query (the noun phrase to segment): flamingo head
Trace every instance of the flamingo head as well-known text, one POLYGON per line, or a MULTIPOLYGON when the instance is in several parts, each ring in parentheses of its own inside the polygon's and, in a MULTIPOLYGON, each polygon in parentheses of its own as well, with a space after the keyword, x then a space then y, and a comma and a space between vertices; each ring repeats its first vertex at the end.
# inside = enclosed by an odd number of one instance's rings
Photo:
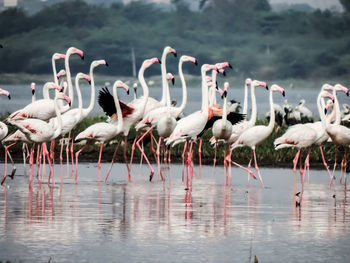
POLYGON ((324 90, 333 91, 334 88, 335 87, 327 83, 326 83, 322 85, 321 90, 324 90))
POLYGON ((33 82, 31 84, 32 95, 36 94, 35 93, 36 84, 33 82))
POLYGON ((66 71, 63 69, 61 69, 57 74, 57 78, 58 78, 62 77, 66 75, 66 71))
POLYGON ((349 96, 349 92, 348 88, 347 88, 340 84, 336 84, 335 86, 334 84, 334 89, 335 87, 336 91, 342 91, 348 96, 349 96))
POLYGON ((274 83, 271 87, 272 92, 273 91, 276 91, 281 93, 284 98, 285 96, 285 90, 279 86, 275 84, 274 83))
POLYGON ((155 58, 147 59, 143 62, 143 64, 145 67, 146 68, 147 68, 154 64, 155 63, 160 63, 161 65, 161 62, 158 58, 154 57, 155 58))
POLYGON ((77 54, 82 58, 80 59, 84 60, 84 55, 83 51, 79 49, 74 47, 70 47, 67 51, 66 55, 67 57, 67 54, 77 54))
POLYGON ((78 79, 84 79, 89 82, 90 85, 91 83, 91 77, 89 75, 82 73, 78 73, 76 77, 78 79))
POLYGON ((229 82, 225 82, 224 85, 224 97, 226 97, 228 92, 229 86, 229 82))
POLYGON ((224 68, 228 67, 232 69, 232 67, 230 63, 228 62, 224 62, 215 64, 220 70, 220 68, 224 68))
POLYGON ((193 57, 184 55, 182 57, 181 55, 180 61, 187 62, 191 62, 195 64, 197 66, 198 64, 197 59, 193 57))
POLYGON ((245 85, 251 85, 252 81, 252 79, 248 78, 245 80, 245 85))
POLYGON ((261 81, 257 80, 255 80, 251 82, 251 85, 255 87, 260 86, 266 88, 266 90, 268 90, 268 86, 266 82, 261 81))
POLYGON ((91 63, 90 68, 94 68, 100 65, 110 66, 109 65, 106 61, 107 60, 103 60, 104 59, 100 60, 95 60, 91 63))
POLYGON ((133 88, 135 92, 136 92, 136 91, 138 87, 138 83, 136 82, 133 83, 133 88))
POLYGON ((11 98, 11 95, 10 94, 7 90, 1 89, 0 90, 0 95, 6 95, 10 101, 11 98))
POLYGON ((61 92, 59 93, 57 93, 55 99, 65 100, 68 104, 70 107, 71 105, 71 99, 65 94, 61 92))
POLYGON ((171 53, 175 56, 173 57, 177 57, 177 54, 176 50, 169 46, 166 46, 164 49, 163 53, 167 53, 166 54, 171 53))
POLYGON ((321 94, 320 94, 322 98, 327 98, 327 97, 333 101, 334 103, 334 96, 326 90, 321 90, 321 94))
POLYGON ((115 81, 114 86, 118 88, 123 88, 127 93, 129 96, 129 86, 120 80, 116 80, 118 81, 115 81))
POLYGON ((167 80, 172 82, 172 85, 176 84, 175 83, 175 78, 173 74, 171 73, 167 73, 167 80))
POLYGON ((65 59, 66 55, 64 54, 58 53, 54 53, 52 57, 53 60, 64 59, 65 59))

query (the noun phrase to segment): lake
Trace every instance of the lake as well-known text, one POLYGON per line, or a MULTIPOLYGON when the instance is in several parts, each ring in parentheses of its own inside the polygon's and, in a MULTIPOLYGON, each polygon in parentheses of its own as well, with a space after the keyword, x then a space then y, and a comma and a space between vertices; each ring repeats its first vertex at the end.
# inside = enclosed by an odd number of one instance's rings
MULTIPOLYGON (((56 166, 56 187, 52 190, 45 183, 40 187, 35 178, 32 190, 28 186, 28 177, 23 175, 23 167, 18 163, 18 170, 14 180, 8 178, 5 186, 0 187, 0 261, 21 262, 221 262, 254 262, 254 255, 261 262, 349 262, 350 253, 348 249, 350 240, 350 205, 347 196, 350 191, 338 183, 330 188, 328 174, 323 170, 310 170, 310 183, 305 183, 305 190, 301 207, 296 205, 295 191, 300 191, 299 175, 297 186, 293 182, 293 169, 260 168, 266 188, 262 190, 259 181, 251 180, 248 185, 246 172, 232 167, 232 186, 226 186, 223 167, 202 166, 202 174, 194 177, 192 190, 185 190, 185 185, 182 181, 182 165, 172 164, 170 169, 164 169, 165 182, 148 182, 148 166, 133 165, 132 183, 128 182, 125 164, 115 164, 107 183, 98 182, 98 170, 95 163, 80 163, 78 185, 74 185, 74 178, 63 171, 63 183, 60 185, 60 167, 56 166)), ((105 176, 109 164, 102 164, 101 179, 105 176)), ((199 172, 198 165, 194 169, 199 172)))

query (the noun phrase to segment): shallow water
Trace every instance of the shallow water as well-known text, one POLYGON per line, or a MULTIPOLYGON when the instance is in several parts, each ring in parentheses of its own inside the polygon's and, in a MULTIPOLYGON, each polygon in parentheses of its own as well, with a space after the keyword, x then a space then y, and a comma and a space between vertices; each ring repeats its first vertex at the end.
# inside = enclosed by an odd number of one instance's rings
MULTIPOLYGON (((350 254, 349 248, 350 234, 350 207, 347 198, 348 190, 338 183, 335 187, 329 187, 329 178, 324 171, 311 170, 310 183, 306 183, 301 207, 294 206, 296 201, 292 170, 261 168, 266 188, 261 190, 259 182, 254 180, 248 185, 246 172, 232 168, 232 186, 226 186, 223 167, 216 167, 215 171, 209 166, 203 166, 201 177, 194 175, 192 191, 186 191, 185 186, 181 179, 182 173, 181 165, 172 165, 170 170, 163 170, 167 180, 163 183, 148 182, 148 171, 146 166, 134 165, 132 183, 128 182, 125 164, 116 164, 107 183, 98 182, 98 170, 95 164, 80 164, 78 184, 74 185, 74 178, 65 174, 60 185, 60 169, 56 165, 56 186, 51 190, 46 184, 39 187, 38 182, 34 181, 32 191, 28 187, 27 178, 20 167, 14 180, 7 179, 7 185, 0 188, 0 260, 15 262, 185 262, 254 262, 254 255, 261 262, 348 262, 350 254)), ((108 168, 108 164, 102 164, 101 179, 103 179, 108 168)), ((297 192, 301 186, 297 184, 297 192)), ((197 174, 199 169, 195 167, 197 174)))

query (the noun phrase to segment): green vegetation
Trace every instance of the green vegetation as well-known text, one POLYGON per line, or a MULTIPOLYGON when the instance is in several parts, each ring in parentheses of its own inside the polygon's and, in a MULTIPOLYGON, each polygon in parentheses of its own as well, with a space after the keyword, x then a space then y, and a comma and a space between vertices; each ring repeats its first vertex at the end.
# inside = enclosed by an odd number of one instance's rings
MULTIPOLYGON (((0 51, 0 73, 50 74, 51 55, 55 52, 64 52, 70 46, 75 46, 85 51, 86 63, 72 63, 73 70, 88 71, 89 62, 95 59, 105 58, 111 66, 105 74, 116 76, 128 76, 132 75, 131 48, 135 49, 137 68, 144 59, 160 55, 165 45, 170 45, 178 50, 179 55, 186 54, 197 57, 200 63, 214 62, 228 60, 234 67, 234 76, 242 78, 248 76, 259 79, 270 80, 293 78, 309 79, 326 78, 346 78, 350 72, 350 12, 334 13, 327 11, 302 12, 290 10, 279 12, 272 12, 267 1, 248 0, 250 1, 224 0, 200 1, 202 8, 198 11, 191 11, 183 1, 174 1, 171 9, 167 10, 157 5, 143 2, 132 2, 126 5, 115 3, 109 6, 89 4, 81 0, 73 0, 51 5, 32 15, 27 14, 23 9, 13 8, 0 13, 0 42, 5 46, 0 51)), ((169 72, 177 72, 177 59, 168 59, 169 72)), ((199 70, 188 66, 186 73, 199 75, 199 70)), ((159 68, 150 68, 146 74, 152 75, 159 74, 159 68)))

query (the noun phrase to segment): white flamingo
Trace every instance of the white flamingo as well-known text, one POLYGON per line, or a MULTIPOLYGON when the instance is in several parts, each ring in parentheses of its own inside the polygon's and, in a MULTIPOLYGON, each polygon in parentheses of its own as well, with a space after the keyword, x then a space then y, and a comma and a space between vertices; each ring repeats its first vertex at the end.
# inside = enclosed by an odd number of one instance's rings
MULTIPOLYGON (((255 168, 258 174, 262 187, 264 187, 263 181, 260 172, 257 162, 255 150, 256 146, 260 144, 270 135, 273 130, 274 125, 275 121, 275 114, 273 106, 273 92, 280 92, 285 97, 285 92, 283 88, 275 84, 271 86, 270 91, 269 99, 270 105, 270 120, 268 126, 260 125, 252 127, 246 130, 242 133, 231 147, 233 149, 239 147, 246 146, 250 147, 253 151, 254 160, 255 164, 255 168)), ((245 170, 246 170, 254 177, 250 169, 245 168, 235 162, 231 161, 232 163, 245 170)))
MULTIPOLYGON (((155 63, 160 63, 160 60, 157 58, 152 58, 144 61, 138 73, 139 82, 143 90, 143 96, 134 100, 127 104, 121 104, 121 108, 123 117, 123 123, 122 132, 124 136, 124 159, 130 174, 131 167, 128 166, 126 153, 127 137, 129 133, 131 127, 137 123, 143 116, 149 96, 149 92, 148 87, 144 78, 144 71, 148 68, 155 63)), ((100 91, 98 102, 101 107, 106 114, 111 117, 111 122, 116 121, 116 110, 113 97, 108 91, 104 90, 105 91, 100 91)), ((132 151, 131 158, 132 159, 133 152, 132 151)))
MULTIPOLYGON (((50 176, 49 181, 52 175, 54 175, 51 164, 47 149, 46 142, 56 138, 60 135, 61 129, 61 122, 59 122, 59 126, 55 129, 48 123, 40 119, 29 118, 21 120, 23 119, 16 120, 8 119, 9 123, 15 126, 25 134, 29 140, 35 143, 42 143, 43 154, 47 156, 50 167, 50 176)), ((61 113, 57 102, 59 100, 66 100, 69 105, 71 100, 66 95, 62 93, 58 93, 54 99, 54 103, 55 113, 60 120, 61 113)), ((30 179, 30 185, 32 182, 32 176, 33 172, 31 168, 30 179)), ((54 177, 53 179, 53 185, 55 184, 54 177)), ((33 143, 32 150, 34 146, 33 143)))
MULTIPOLYGON (((78 134, 75 139, 76 141, 85 139, 90 140, 94 140, 100 142, 100 149, 98 163, 98 168, 101 169, 101 159, 103 146, 105 142, 110 140, 114 138, 118 134, 122 132, 123 123, 123 119, 121 110, 117 94, 117 88, 123 88, 128 92, 129 88, 126 84, 119 80, 114 83, 113 87, 114 103, 116 108, 117 118, 117 124, 113 123, 97 123, 90 126, 86 129, 78 134)), ((75 183, 77 183, 78 167, 78 158, 80 153, 88 144, 87 144, 76 152, 76 172, 75 183)), ((114 161, 115 155, 114 153, 113 157, 112 162, 114 161)), ((109 175, 110 171, 109 171, 106 178, 107 179, 109 175)))

